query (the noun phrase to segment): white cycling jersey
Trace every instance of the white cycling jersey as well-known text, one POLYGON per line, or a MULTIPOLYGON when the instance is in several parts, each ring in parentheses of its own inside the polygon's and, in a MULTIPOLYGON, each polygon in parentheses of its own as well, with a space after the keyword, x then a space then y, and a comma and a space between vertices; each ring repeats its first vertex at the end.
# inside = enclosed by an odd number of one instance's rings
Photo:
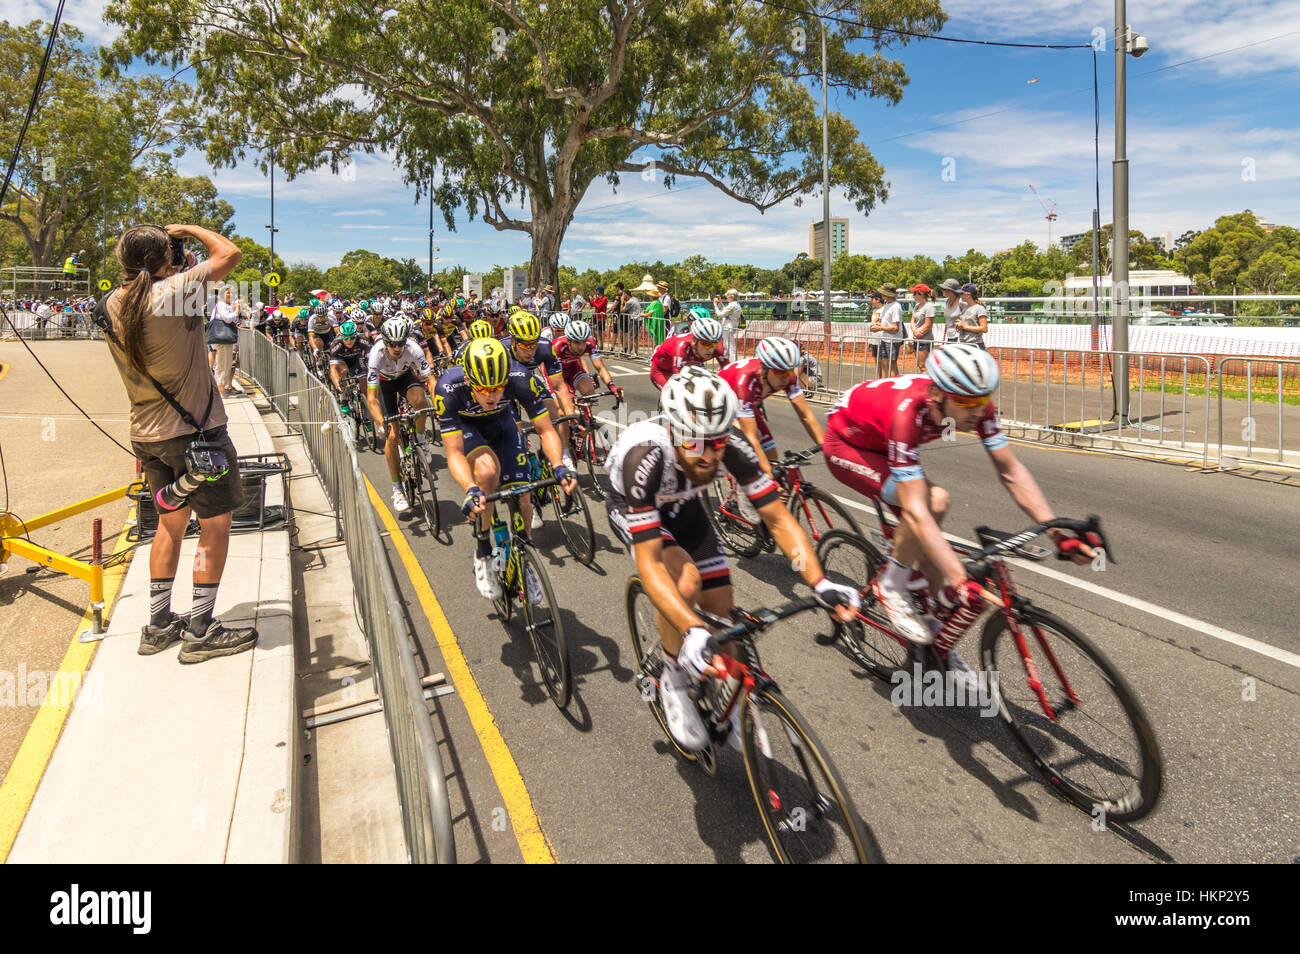
POLYGON ((403 350, 396 359, 390 357, 382 340, 378 341, 371 349, 368 358, 367 381, 368 387, 379 387, 381 382, 396 379, 408 370, 412 370, 420 379, 427 379, 433 372, 420 346, 408 338, 404 343, 403 350))

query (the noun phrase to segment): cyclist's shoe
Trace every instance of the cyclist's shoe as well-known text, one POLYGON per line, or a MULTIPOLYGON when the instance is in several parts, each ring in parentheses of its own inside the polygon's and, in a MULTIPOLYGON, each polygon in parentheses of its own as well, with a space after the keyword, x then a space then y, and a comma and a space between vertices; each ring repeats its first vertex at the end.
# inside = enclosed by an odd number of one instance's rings
POLYGON ((901 592, 883 585, 878 577, 872 584, 872 591, 896 633, 911 642, 926 645, 932 643, 934 639, 928 626, 917 616, 910 594, 905 591, 901 592))
POLYGON ((534 503, 532 510, 531 530, 537 530, 543 528, 544 524, 544 521, 541 515, 541 508, 534 503))
POLYGON ((751 524, 756 526, 762 522, 762 519, 753 503, 749 499, 743 490, 738 489, 736 495, 737 506, 740 514, 743 518, 751 524))
POLYGON ((480 595, 489 600, 499 600, 503 595, 499 580, 493 570, 491 558, 475 556, 474 563, 475 582, 480 595))
POLYGON ((738 700, 729 717, 729 723, 730 729, 728 739, 728 744, 737 751, 743 751, 743 744, 741 734, 740 714, 741 710, 741 700, 738 700))
POLYGON ((391 501, 394 510, 399 517, 406 515, 411 509, 410 505, 402 489, 399 487, 393 490, 391 501))
POLYGON ((539 579, 531 566, 526 566, 524 575, 526 599, 529 604, 536 606, 545 604, 545 594, 539 579))
POLYGON ((143 627, 142 634, 138 650, 138 655, 151 655, 161 652, 181 638, 187 619, 173 612, 166 625, 158 626, 148 624, 143 627))
POLYGON ((572 471, 576 469, 576 465, 570 448, 565 447, 562 452, 562 465, 572 471))
POLYGON ((660 702, 671 737, 686 751, 698 751, 706 747, 709 740, 706 728, 693 699, 689 693, 691 682, 689 675, 678 667, 666 663, 660 681, 660 702))
POLYGON ((252 649, 258 640, 257 630, 252 627, 227 628, 218 619, 212 619, 208 625, 204 633, 200 635, 186 628, 183 634, 183 641, 178 657, 179 662, 189 664, 201 662, 209 659, 237 654, 252 649))

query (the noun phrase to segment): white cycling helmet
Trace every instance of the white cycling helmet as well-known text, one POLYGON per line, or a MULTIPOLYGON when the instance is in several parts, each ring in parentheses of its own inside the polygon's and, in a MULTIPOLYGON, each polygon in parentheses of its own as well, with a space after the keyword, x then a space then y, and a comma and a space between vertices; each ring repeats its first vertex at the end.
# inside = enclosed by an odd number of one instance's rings
POLYGON ((695 437, 714 437, 727 433, 734 423, 738 410, 738 400, 733 390, 718 374, 701 366, 688 366, 666 382, 660 396, 660 411, 668 420, 673 429, 683 435, 695 437))
POLYGON ((408 299, 402 301, 400 305, 400 310, 405 313, 411 313, 415 312, 416 308, 414 301, 408 299))
POLYGON ((396 315, 385 320, 380 327, 380 334, 389 345, 398 345, 404 343, 409 336, 412 326, 410 320, 396 315))
POLYGON ((764 338, 756 347, 755 354, 764 366, 776 370, 792 371, 799 367, 800 359, 800 350, 798 344, 786 338, 773 336, 764 338))
POLYGON ((1000 378, 1000 372, 996 361, 988 352, 970 344, 958 343, 935 349, 928 359, 926 365, 926 375, 942 391, 949 394, 972 397, 989 395, 997 388, 1000 378))
POLYGON ((572 341, 585 341, 591 334, 591 329, 588 323, 584 320, 575 318, 569 321, 564 330, 565 337, 572 341))
POLYGON ((694 319, 690 325, 690 332, 695 339, 709 343, 714 343, 721 339, 723 331, 721 323, 713 317, 700 317, 694 319))
POLYGON ((567 313, 557 311, 552 313, 548 320, 549 327, 554 331, 559 332, 563 332, 570 319, 567 313))

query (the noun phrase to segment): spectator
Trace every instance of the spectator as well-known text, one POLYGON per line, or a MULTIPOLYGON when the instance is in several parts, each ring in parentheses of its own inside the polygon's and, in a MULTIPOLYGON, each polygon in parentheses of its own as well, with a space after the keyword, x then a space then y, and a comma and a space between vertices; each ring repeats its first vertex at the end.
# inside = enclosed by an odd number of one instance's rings
POLYGON ((681 309, 680 303, 669 291, 669 284, 661 279, 656 286, 659 291, 659 302, 663 309, 665 317, 670 324, 679 318, 681 309))
POLYGON ((889 284, 882 284, 878 291, 884 302, 878 321, 878 329, 881 334, 877 363, 877 377, 896 377, 899 373, 899 357, 906 339, 901 306, 897 301, 898 293, 896 286, 889 284))
POLYGON ((884 298, 881 293, 873 289, 870 293, 869 299, 872 310, 870 328, 871 333, 869 346, 872 359, 877 368, 877 375, 879 378, 879 353, 880 349, 879 342, 881 334, 880 318, 883 312, 884 298))
POLYGON ((739 328, 742 316, 742 311, 738 301, 739 293, 737 289, 731 288, 726 291, 727 304, 723 308, 721 298, 715 295, 714 300, 715 312, 723 327, 723 344, 726 355, 726 363, 733 363, 737 360, 736 349, 736 335, 739 328))
POLYGON ((142 633, 139 654, 151 655, 182 639, 179 661, 191 663, 250 650, 258 639, 255 628, 227 628, 212 616, 228 550, 232 511, 243 502, 236 450, 226 431, 227 417, 213 378, 194 369, 202 367, 204 344, 202 306, 206 282, 223 280, 241 260, 241 250, 226 237, 195 225, 171 225, 166 228, 139 225, 124 231, 115 252, 129 283, 103 300, 111 329, 110 350, 130 400, 130 436, 154 501, 160 501, 157 531, 149 553, 151 618, 142 633), (193 597, 189 619, 171 612, 171 592, 191 509, 198 516, 200 528, 193 572, 193 597), (218 477, 200 469, 197 489, 186 497, 173 485, 190 470, 188 448, 199 442, 219 445, 227 469, 218 477), (181 264, 174 264, 180 251, 171 241, 195 238, 205 246, 209 257, 201 264, 188 252, 181 264), (180 499, 173 510, 165 502, 180 499))
POLYGON ((555 291, 554 286, 548 283, 544 287, 542 292, 537 296, 535 313, 540 316, 549 316, 549 314, 556 310, 555 301, 555 291))
POLYGON ((969 343, 985 351, 984 335, 988 332, 988 318, 986 308, 980 303, 978 287, 971 282, 961 286, 962 311, 957 323, 961 343, 969 343))
POLYGON ((915 353, 915 369, 919 374, 931 351, 933 344, 935 306, 931 300, 932 290, 925 283, 920 283, 910 288, 915 304, 910 324, 915 353))
POLYGON ((596 285, 594 297, 588 302, 594 310, 592 325, 597 329, 598 345, 601 349, 605 347, 604 343, 605 325, 607 318, 608 300, 605 294, 605 289, 603 285, 596 285))
POLYGON ((233 297, 233 290, 227 287, 221 297, 213 306, 210 321, 215 322, 222 322, 228 327, 228 331, 218 328, 215 333, 209 332, 214 344, 215 358, 213 368, 220 393, 223 397, 233 393, 232 382, 234 369, 233 362, 233 354, 241 310, 240 305, 233 297), (231 339, 227 344, 223 341, 227 338, 231 339))
POLYGON ((587 305, 586 299, 581 295, 576 287, 571 289, 569 298, 567 311, 571 318, 580 318, 587 305))
POLYGON ((623 282, 617 282, 615 288, 615 295, 612 305, 614 317, 617 321, 618 342, 620 350, 625 351, 629 350, 627 343, 630 331, 630 317, 628 307, 630 296, 623 282))
POLYGON ((945 342, 955 342, 959 340, 959 331, 957 327, 957 320, 964 306, 959 297, 962 285, 955 279, 947 278, 941 284, 940 289, 945 299, 945 342))
POLYGON ((44 329, 53 317, 54 311, 48 300, 43 300, 35 307, 36 325, 37 328, 44 329))

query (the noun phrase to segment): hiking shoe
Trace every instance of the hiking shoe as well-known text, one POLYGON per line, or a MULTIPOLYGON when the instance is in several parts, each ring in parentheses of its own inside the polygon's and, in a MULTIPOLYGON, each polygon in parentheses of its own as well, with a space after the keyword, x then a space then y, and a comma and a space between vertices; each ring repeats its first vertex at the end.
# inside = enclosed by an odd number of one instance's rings
POLYGON ((209 659, 237 654, 253 648, 259 638, 256 629, 251 627, 228 628, 215 618, 209 624, 204 634, 200 636, 186 628, 183 635, 183 643, 177 659, 182 663, 198 663, 209 659))
POLYGON ((164 650, 181 638, 182 633, 187 622, 186 618, 171 612, 169 622, 161 627, 148 624, 142 628, 142 634, 137 654, 146 656, 156 654, 164 650))

